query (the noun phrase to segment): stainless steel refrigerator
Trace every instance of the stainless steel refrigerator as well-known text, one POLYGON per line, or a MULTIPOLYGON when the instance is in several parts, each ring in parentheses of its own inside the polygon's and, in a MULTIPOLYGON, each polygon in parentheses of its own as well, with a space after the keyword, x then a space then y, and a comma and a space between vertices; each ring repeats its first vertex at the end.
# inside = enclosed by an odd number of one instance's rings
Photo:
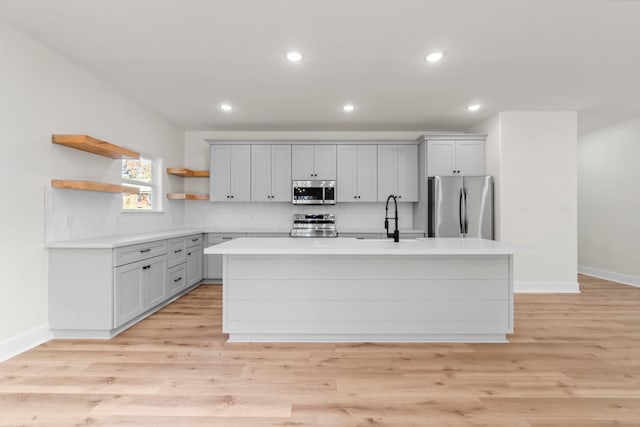
POLYGON ((478 176, 450 177, 437 176, 428 178, 428 237, 471 237, 487 239, 493 239, 493 182, 491 176, 478 176))

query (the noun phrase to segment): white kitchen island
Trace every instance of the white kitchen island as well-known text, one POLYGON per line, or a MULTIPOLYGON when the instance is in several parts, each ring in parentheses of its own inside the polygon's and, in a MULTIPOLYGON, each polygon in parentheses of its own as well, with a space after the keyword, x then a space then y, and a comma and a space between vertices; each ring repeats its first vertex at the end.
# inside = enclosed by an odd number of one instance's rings
POLYGON ((489 240, 448 238, 407 240, 395 243, 391 240, 363 240, 352 238, 241 238, 204 249, 205 254, 223 254, 223 332, 228 333, 231 342, 507 342, 506 335, 513 332, 513 299, 512 258, 515 251, 512 245, 489 240))

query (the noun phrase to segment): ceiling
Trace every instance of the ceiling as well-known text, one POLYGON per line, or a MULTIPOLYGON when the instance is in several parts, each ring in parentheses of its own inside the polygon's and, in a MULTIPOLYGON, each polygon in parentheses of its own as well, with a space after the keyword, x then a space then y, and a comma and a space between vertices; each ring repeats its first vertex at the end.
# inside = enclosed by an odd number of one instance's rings
POLYGON ((529 110, 578 110, 579 130, 584 131, 640 116, 640 0, 42 0, 0 0, 0 18, 187 130, 245 130, 462 131, 500 111, 529 110), (427 64, 424 55, 435 50, 445 50, 445 58, 437 64, 427 64), (283 55, 293 48, 305 56, 299 63, 288 63, 283 55), (221 102, 229 102, 236 108, 228 114, 218 109, 221 102), (482 109, 472 114, 466 110, 467 104, 481 102, 482 109), (350 115, 341 110, 346 101, 357 105, 350 115))

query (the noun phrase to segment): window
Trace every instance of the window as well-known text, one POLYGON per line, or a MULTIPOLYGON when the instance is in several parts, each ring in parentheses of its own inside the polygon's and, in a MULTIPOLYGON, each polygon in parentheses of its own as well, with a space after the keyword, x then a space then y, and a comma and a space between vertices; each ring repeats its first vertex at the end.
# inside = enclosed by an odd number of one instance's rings
POLYGON ((159 201, 157 195, 159 192, 158 186, 157 171, 160 161, 142 157, 138 159, 122 159, 122 185, 139 188, 139 194, 123 194, 123 200, 122 209, 128 211, 152 211, 160 209, 159 201))

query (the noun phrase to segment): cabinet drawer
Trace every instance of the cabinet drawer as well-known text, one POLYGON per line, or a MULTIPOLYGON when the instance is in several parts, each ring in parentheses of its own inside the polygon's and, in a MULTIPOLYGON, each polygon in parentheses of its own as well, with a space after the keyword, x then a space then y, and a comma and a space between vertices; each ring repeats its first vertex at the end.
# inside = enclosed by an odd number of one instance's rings
POLYGON ((384 238, 384 234, 374 233, 343 233, 339 232, 339 237, 343 237, 361 239, 379 239, 384 238))
POLYGON ((186 247, 189 248, 195 246, 201 245, 203 242, 203 238, 202 234, 198 234, 194 235, 188 236, 184 238, 186 241, 186 247))
POLYGON ((167 253, 167 240, 161 240, 140 244, 120 247, 115 249, 115 255, 114 266, 122 265, 146 259, 167 253))
POLYGON ((168 275, 167 290, 168 296, 173 296, 185 287, 186 283, 186 271, 185 264, 182 264, 168 269, 168 275))
POLYGON ((410 239, 423 238, 425 237, 425 233, 405 232, 400 232, 400 238, 403 239, 410 239))
POLYGON ((172 267, 185 262, 186 260, 186 243, 185 238, 181 237, 180 238, 176 238, 168 240, 168 267, 172 267))
POLYGON ((208 233, 208 243, 209 245, 221 243, 221 241, 223 241, 230 240, 235 238, 246 237, 246 233, 208 233))

